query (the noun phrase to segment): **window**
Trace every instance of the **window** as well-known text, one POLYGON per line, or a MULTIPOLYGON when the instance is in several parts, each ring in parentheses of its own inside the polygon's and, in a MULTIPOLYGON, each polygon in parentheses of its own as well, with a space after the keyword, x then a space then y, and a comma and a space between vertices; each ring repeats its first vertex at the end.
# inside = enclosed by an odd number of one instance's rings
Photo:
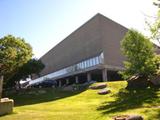
POLYGON ((53 73, 51 73, 42 77, 41 77, 35 80, 37 81, 34 82, 42 80, 46 77, 48 78, 52 78, 60 76, 68 73, 80 70, 90 67, 97 65, 101 63, 104 63, 104 56, 103 51, 100 55, 89 59, 76 64, 60 70, 53 73))
POLYGON ((82 63, 82 69, 84 69, 85 68, 84 63, 83 61, 82 63))
POLYGON ((99 64, 99 60, 97 56, 95 59, 96 63, 96 65, 99 64))
POLYGON ((89 68, 90 66, 90 60, 91 59, 87 60, 88 66, 89 68))
POLYGON ((95 58, 91 59, 93 60, 93 66, 97 64, 96 63, 95 58))
POLYGON ((104 56, 103 52, 102 52, 99 57, 100 61, 100 63, 104 63, 104 56))

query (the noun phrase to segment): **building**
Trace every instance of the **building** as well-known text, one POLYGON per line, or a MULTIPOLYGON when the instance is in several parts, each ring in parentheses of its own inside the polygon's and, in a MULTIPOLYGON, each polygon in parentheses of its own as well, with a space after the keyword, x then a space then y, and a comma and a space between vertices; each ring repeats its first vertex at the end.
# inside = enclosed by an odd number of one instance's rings
POLYGON ((120 47, 120 42, 124 36, 128 29, 121 25, 111 20, 100 14, 96 14, 96 15, 83 25, 72 33, 61 42, 40 58, 43 63, 44 63, 46 67, 44 69, 40 74, 41 77, 37 78, 30 83, 33 84, 36 82, 44 80, 49 78, 57 81, 60 86, 66 84, 81 83, 92 80, 100 81, 115 80, 119 79, 119 74, 118 76, 117 71, 124 69, 123 65, 124 57, 121 52, 120 47))

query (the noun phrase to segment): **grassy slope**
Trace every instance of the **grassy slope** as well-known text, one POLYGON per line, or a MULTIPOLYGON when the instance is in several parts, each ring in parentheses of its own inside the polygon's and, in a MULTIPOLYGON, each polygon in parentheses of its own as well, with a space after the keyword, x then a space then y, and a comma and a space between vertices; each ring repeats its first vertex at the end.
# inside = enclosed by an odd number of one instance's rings
POLYGON ((160 89, 149 89, 145 90, 129 91, 123 90, 121 89, 126 87, 126 82, 111 82, 107 83, 112 92, 111 94, 105 95, 99 95, 97 94, 97 90, 87 90, 80 93, 74 92, 75 93, 68 92, 50 91, 46 94, 36 95, 28 95, 14 96, 17 105, 14 109, 14 113, 13 114, 0 117, 0 120, 56 120, 108 120, 112 119, 113 116, 121 114, 139 114, 143 116, 144 116, 145 120, 159 120, 160 116, 160 108, 154 107, 156 106, 160 106, 160 89))

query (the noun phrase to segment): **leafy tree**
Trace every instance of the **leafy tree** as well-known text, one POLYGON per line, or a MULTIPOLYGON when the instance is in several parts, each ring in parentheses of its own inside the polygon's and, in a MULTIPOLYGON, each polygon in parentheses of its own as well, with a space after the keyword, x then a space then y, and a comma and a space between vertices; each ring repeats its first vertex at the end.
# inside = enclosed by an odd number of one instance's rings
POLYGON ((11 35, 8 35, 0 39, 0 76, 4 76, 4 79, 5 81, 12 77, 18 70, 24 64, 28 62, 28 60, 30 60, 33 54, 32 53, 32 49, 30 45, 29 44, 25 42, 23 38, 15 37, 11 35))
POLYGON ((158 9, 157 12, 156 16, 152 17, 150 17, 148 18, 152 20, 151 21, 147 21, 149 20, 145 21, 147 25, 149 28, 150 35, 149 36, 152 41, 155 41, 156 40, 160 46, 160 8, 159 10, 160 6, 160 0, 156 0, 158 1, 154 1, 153 3, 156 7, 157 6, 158 9))
MULTIPOLYGON (((21 82, 19 81, 23 79, 24 80, 29 77, 29 75, 35 74, 39 75, 40 71, 45 67, 43 63, 39 60, 35 59, 32 59, 30 60, 20 68, 19 69, 17 73, 10 79, 9 79, 7 83, 7 87, 10 87, 16 85, 14 84, 21 82)), ((20 86, 19 87, 20 89, 20 86)))
POLYGON ((157 14, 155 21, 151 24, 152 23, 147 23, 149 27, 151 35, 151 38, 154 42, 156 39, 159 44, 160 44, 160 11, 158 11, 157 14))
POLYGON ((129 30, 123 39, 121 43, 122 50, 124 55, 125 55, 127 59, 124 63, 126 70, 122 72, 121 73, 124 78, 125 79, 126 79, 136 74, 142 75, 147 77, 155 73, 157 69, 156 59, 155 57, 153 44, 150 41, 150 40, 140 33, 135 30, 131 29, 133 30, 129 30))
POLYGON ((39 75, 39 74, 41 71, 45 66, 41 61, 42 60, 32 59, 26 63, 22 68, 21 71, 27 75, 30 75, 35 74, 39 75))

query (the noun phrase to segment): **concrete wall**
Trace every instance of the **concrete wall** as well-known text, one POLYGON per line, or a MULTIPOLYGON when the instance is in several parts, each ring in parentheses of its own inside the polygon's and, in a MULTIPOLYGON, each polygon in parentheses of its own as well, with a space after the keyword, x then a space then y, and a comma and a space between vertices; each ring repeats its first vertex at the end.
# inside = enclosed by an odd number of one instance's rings
POLYGON ((42 62, 44 63, 46 67, 45 68, 41 73, 42 76, 51 72, 53 72, 63 68, 77 63, 81 61, 95 56, 101 53, 102 51, 102 37, 100 34, 100 26, 99 17, 95 16, 90 20, 74 32, 71 34, 56 46, 52 49, 46 54, 41 58, 42 62))
POLYGON ((124 57, 122 54, 121 50, 120 49, 120 41, 121 41, 128 30, 128 29, 113 21, 109 19, 104 16, 100 15, 101 16, 100 18, 101 28, 100 26, 101 30, 101 34, 103 42, 102 42, 104 54, 105 61, 104 59, 105 64, 113 66, 116 66, 123 67, 123 62, 125 58, 124 57))

